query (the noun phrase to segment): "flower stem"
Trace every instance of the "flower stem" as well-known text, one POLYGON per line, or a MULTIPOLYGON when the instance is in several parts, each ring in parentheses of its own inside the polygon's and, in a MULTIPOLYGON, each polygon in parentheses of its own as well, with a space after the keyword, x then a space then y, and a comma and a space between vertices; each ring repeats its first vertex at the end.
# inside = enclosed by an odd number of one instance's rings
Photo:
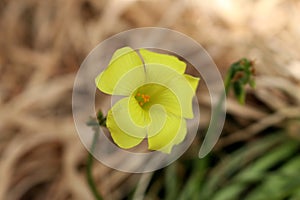
POLYGON ((88 154, 87 165, 86 174, 88 183, 91 190, 96 200, 102 200, 102 198, 100 194, 97 189, 97 187, 93 178, 92 172, 93 158, 94 160, 92 153, 93 155, 94 148, 95 150, 96 143, 99 137, 99 127, 95 126, 93 127, 94 133, 94 134, 90 151, 88 154))
POLYGON ((95 183, 95 181, 92 174, 92 167, 94 159, 93 157, 93 153, 95 149, 95 147, 99 137, 99 126, 103 126, 106 127, 106 116, 105 118, 100 110, 97 115, 97 119, 91 119, 91 120, 87 122, 87 125, 92 127, 94 133, 92 141, 92 146, 91 144, 90 150, 88 154, 87 162, 86 175, 89 187, 90 187, 91 191, 94 196, 96 200, 102 200, 102 196, 101 195, 97 189, 97 187, 95 183))

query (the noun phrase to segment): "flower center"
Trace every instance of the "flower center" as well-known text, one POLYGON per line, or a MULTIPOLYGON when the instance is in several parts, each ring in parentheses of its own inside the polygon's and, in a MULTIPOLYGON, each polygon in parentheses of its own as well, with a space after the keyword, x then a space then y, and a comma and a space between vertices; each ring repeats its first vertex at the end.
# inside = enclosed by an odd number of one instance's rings
POLYGON ((150 96, 146 94, 143 94, 138 92, 135 97, 138 102, 140 106, 142 106, 146 103, 150 101, 150 96))

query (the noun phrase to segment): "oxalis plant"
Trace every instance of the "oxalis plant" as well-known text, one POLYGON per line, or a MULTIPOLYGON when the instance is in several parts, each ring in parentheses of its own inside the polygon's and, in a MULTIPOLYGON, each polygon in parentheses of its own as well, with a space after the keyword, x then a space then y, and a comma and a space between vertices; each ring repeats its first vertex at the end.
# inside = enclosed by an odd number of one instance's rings
MULTIPOLYGON (((115 103, 108 112, 107 116, 104 116, 101 110, 98 110, 97 119, 91 119, 86 123, 93 128, 94 134, 87 161, 86 175, 89 186, 96 200, 101 200, 102 198, 96 187, 92 174, 93 154, 95 146, 99 136, 99 125, 108 129, 115 144, 122 149, 128 149, 138 145, 146 138, 148 145, 148 150, 154 151, 158 151, 169 154, 174 146, 179 144, 185 139, 187 132, 186 119, 193 119, 192 101, 199 82, 200 78, 185 74, 186 67, 186 63, 171 55, 158 53, 143 49, 136 51, 129 47, 125 47, 117 50, 113 55, 107 68, 96 77, 95 82, 98 89, 103 92, 110 95, 121 95, 125 97, 115 103)), ((220 97, 216 113, 213 112, 212 123, 217 123, 217 113, 221 111, 223 102, 230 91, 232 90, 239 103, 244 104, 246 95, 245 86, 249 85, 253 88, 255 87, 254 74, 255 74, 254 63, 248 59, 242 58, 231 65, 226 75, 224 84, 225 88, 225 94, 220 97)))

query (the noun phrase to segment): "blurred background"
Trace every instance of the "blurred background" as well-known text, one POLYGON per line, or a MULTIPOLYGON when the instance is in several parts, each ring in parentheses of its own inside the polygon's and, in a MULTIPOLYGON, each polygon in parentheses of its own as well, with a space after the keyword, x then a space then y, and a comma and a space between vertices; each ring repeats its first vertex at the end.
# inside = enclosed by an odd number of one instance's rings
MULTIPOLYGON (((105 199, 136 199, 229 200, 241 199, 254 200, 300 200, 300 25, 300 0, 213 0, 209 2, 197 0, 55 0, 0 0, 0 200, 7 200, 83 200, 93 200, 85 178, 87 151, 81 143, 74 126, 71 105, 72 88, 76 73, 84 59, 93 48, 102 41, 115 34, 132 28, 152 26, 165 27, 184 33, 199 42, 209 53, 224 76, 230 64, 243 57, 254 59, 256 69, 256 89, 247 89, 246 105, 240 106, 231 94, 228 98, 226 123, 221 138, 211 153, 202 160, 197 156, 202 139, 198 136, 192 145, 180 159, 167 167, 152 173, 140 174, 132 174, 115 171, 97 162, 93 165, 93 173, 99 190, 105 199)), ((210 103, 208 93, 199 91, 198 97, 201 110, 201 121, 199 130, 205 130, 208 124, 210 103)))

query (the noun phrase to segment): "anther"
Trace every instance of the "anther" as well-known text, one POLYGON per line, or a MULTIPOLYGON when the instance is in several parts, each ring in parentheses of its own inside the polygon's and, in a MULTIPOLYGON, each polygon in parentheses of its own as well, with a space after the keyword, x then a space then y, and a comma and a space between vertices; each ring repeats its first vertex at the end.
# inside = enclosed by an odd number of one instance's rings
POLYGON ((142 106, 146 103, 150 101, 150 97, 151 96, 147 95, 144 94, 138 93, 136 94, 136 98, 140 106, 142 106))

